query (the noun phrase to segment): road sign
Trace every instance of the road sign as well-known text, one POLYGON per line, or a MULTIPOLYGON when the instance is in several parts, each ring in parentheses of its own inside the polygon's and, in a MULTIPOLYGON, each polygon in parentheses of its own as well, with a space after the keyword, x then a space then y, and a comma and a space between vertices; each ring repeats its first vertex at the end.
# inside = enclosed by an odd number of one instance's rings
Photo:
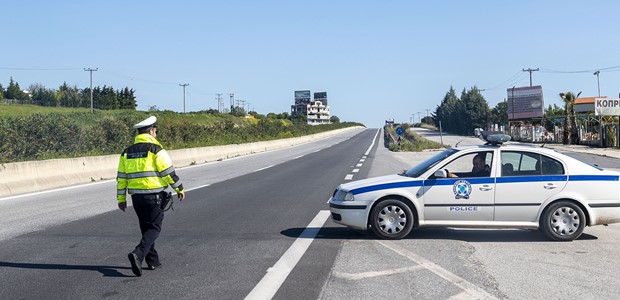
POLYGON ((402 127, 397 127, 396 129, 396 133, 400 136, 402 135, 404 131, 402 127))

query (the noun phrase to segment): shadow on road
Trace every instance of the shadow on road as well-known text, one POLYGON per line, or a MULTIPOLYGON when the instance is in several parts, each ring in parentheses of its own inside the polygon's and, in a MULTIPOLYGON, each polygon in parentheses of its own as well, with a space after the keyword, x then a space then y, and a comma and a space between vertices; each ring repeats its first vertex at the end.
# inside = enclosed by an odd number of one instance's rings
MULTIPOLYGON (((442 228, 422 228, 420 229, 415 229, 404 239, 411 240, 458 240, 468 242, 552 242, 542 231, 521 229, 464 229, 442 228)), ((319 239, 367 240, 379 239, 370 231, 365 231, 357 230, 345 227, 322 227, 314 238, 319 239)), ((291 228, 280 232, 285 236, 293 238, 312 238, 312 236, 305 237, 301 234, 306 228, 291 228)), ((583 233, 578 240, 594 240, 598 237, 583 233)), ((318 228, 308 228, 314 230, 320 229, 318 228)))
POLYGON ((128 267, 108 266, 84 265, 51 264, 31 263, 20 263, 8 262, 0 261, 0 268, 16 268, 29 269, 52 270, 81 270, 96 271, 100 273, 105 277, 132 277, 134 276, 124 275, 117 270, 121 269, 129 270, 132 269, 128 267))

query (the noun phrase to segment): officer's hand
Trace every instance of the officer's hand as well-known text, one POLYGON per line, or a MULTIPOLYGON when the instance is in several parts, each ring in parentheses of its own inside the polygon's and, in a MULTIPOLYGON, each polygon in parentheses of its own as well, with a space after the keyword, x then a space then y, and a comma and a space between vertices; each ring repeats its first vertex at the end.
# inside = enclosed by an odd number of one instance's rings
POLYGON ((126 207, 127 207, 127 203, 125 202, 119 202, 118 204, 118 208, 123 211, 125 211, 126 207))
POLYGON ((179 199, 179 201, 183 201, 185 198, 185 194, 186 193, 182 192, 177 194, 179 199))

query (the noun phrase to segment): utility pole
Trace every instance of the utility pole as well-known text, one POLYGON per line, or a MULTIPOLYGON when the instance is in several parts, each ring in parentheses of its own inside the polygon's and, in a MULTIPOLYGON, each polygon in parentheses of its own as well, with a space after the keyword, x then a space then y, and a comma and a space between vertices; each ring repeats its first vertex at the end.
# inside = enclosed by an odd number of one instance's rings
POLYGON ((217 98, 217 106, 218 104, 217 108, 218 112, 221 112, 220 108, 221 102, 221 96, 224 94, 220 93, 216 93, 217 97, 216 100, 217 98))
POLYGON ((84 71, 86 71, 90 73, 90 99, 91 113, 95 112, 94 111, 93 102, 93 97, 92 80, 92 72, 97 71, 98 71, 98 68, 93 69, 91 68, 84 68, 84 71))
POLYGON ((597 80, 598 94, 599 98, 601 96, 600 91, 600 85, 599 76, 600 72, 598 69, 597 71, 592 74, 597 76, 597 80))
POLYGON ((186 112, 185 107, 185 87, 189 85, 190 84, 186 83, 184 84, 180 84, 178 85, 183 87, 183 110, 184 114, 186 112))
POLYGON ((537 71, 539 71, 539 68, 533 69, 529 68, 527 69, 523 69, 524 72, 529 72, 530 78, 530 86, 532 86, 532 72, 537 71))
POLYGON ((231 113, 234 106, 234 93, 229 93, 228 95, 229 95, 230 101, 230 105, 231 113))
POLYGON ((425 116, 429 117, 429 109, 426 109, 427 115, 425 116))
POLYGON ((418 113, 418 118, 420 123, 421 123, 420 112, 416 112, 418 113))

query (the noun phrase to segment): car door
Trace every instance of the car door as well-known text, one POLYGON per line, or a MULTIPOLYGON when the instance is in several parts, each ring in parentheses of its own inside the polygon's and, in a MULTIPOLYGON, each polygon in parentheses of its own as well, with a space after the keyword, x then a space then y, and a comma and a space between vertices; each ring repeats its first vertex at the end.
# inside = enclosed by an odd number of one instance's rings
POLYGON ((464 153, 438 169, 444 169, 458 177, 438 178, 430 177, 424 181, 423 191, 424 209, 424 217, 426 222, 439 221, 493 221, 494 192, 495 178, 490 175, 495 173, 493 166, 494 151, 477 151, 464 153), (472 162, 476 155, 483 155, 485 164, 488 172, 482 175, 472 172, 472 162))
POLYGON ((563 190, 567 182, 567 178, 563 164, 554 158, 535 152, 509 150, 500 152, 501 172, 496 180, 495 215, 495 221, 510 221, 535 222, 541 205, 545 200, 563 190))

